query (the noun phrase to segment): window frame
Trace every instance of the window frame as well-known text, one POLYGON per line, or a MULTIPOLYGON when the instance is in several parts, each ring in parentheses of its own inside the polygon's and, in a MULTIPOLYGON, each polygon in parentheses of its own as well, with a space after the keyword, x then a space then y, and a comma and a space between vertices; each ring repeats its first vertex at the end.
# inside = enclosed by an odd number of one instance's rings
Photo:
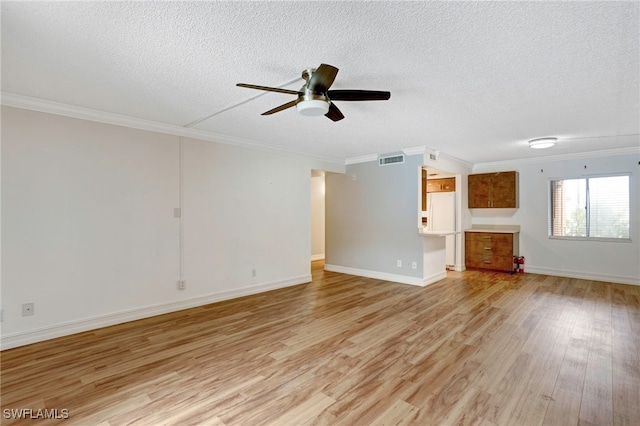
MULTIPOLYGON (((619 172, 617 173, 593 174, 568 177, 549 177, 547 183, 547 234, 549 239, 553 239, 569 241, 584 241, 603 242, 632 243, 632 228, 633 220, 632 216, 634 213, 632 208, 633 202, 631 172, 619 172), (628 178, 629 227, 628 232, 629 238, 622 238, 579 236, 563 236, 553 235, 553 210, 552 187, 552 182, 564 180, 578 180, 582 179, 586 180, 587 190, 588 191, 588 180, 596 178, 617 177, 620 176, 627 176, 628 178)), ((589 229, 589 223, 590 209, 587 207, 586 216, 587 223, 586 227, 587 233, 589 229)), ((588 200, 588 192, 587 193, 587 202, 588 200)))

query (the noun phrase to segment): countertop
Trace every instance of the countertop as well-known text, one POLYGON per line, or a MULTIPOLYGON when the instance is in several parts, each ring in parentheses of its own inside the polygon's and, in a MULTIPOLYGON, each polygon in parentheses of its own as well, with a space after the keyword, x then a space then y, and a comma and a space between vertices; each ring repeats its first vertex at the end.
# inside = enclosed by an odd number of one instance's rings
POLYGON ((454 235, 460 233, 459 231, 425 231, 421 229, 419 229, 419 234, 425 236, 429 236, 442 237, 450 235, 454 235))
POLYGON ((486 225, 479 224, 473 225, 471 229, 466 229, 465 232, 475 232, 498 233, 510 233, 512 234, 520 232, 520 225, 486 225))

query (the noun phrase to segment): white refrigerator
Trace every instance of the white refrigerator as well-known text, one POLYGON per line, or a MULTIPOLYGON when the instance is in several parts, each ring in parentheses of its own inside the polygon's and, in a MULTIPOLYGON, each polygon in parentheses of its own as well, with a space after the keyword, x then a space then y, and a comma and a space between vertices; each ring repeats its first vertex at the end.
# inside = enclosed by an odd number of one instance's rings
MULTIPOLYGON (((455 231, 456 216, 455 199, 455 192, 438 192, 427 194, 427 231, 447 232, 451 232, 455 231)), ((446 258, 446 266, 452 267, 455 263, 455 235, 447 235, 445 244, 446 258)))

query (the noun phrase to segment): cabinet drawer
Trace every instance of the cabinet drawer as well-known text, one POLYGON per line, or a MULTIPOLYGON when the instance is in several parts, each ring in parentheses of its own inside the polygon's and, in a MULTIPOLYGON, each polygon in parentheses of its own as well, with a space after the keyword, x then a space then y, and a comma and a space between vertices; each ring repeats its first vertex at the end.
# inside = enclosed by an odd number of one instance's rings
POLYGON ((466 251, 478 254, 496 253, 509 255, 512 254, 513 248, 513 234, 500 234, 478 233, 466 233, 465 239, 466 251))
POLYGON ((494 256, 490 255, 482 256, 473 256, 473 255, 466 258, 465 262, 467 267, 472 268, 480 268, 502 270, 509 271, 513 270, 513 258, 510 256, 494 256))
POLYGON ((513 246, 511 243, 507 244, 503 243, 481 242, 471 241, 473 242, 467 242, 466 247, 466 251, 473 254, 480 255, 489 255, 493 254, 498 255, 505 255, 509 256, 513 255, 513 246))
POLYGON ((513 234, 509 233, 497 233, 475 232, 466 232, 465 235, 466 240, 469 241, 487 242, 488 241, 492 242, 505 243, 512 244, 513 240, 513 234))

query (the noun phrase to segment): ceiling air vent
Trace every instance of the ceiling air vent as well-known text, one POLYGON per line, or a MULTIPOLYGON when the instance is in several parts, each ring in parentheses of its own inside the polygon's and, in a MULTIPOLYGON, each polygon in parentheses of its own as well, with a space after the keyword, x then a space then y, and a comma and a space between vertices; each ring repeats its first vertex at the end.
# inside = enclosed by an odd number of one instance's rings
POLYGON ((399 155, 383 156, 379 157, 379 165, 381 166, 404 163, 404 158, 405 158, 404 154, 397 154, 399 155))

